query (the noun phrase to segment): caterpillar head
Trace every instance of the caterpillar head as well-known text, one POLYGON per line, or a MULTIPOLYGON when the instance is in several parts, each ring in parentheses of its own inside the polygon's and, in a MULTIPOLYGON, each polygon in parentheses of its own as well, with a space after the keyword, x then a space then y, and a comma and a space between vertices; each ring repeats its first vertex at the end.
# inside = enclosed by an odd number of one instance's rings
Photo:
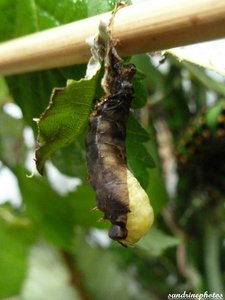
POLYGON ((115 222, 109 231, 109 237, 117 241, 125 246, 129 245, 133 245, 135 243, 143 236, 149 231, 153 223, 154 217, 153 210, 150 204, 149 199, 146 193, 140 185, 137 180, 129 170, 127 170, 127 179, 129 198, 129 211, 126 217, 126 222, 121 221, 115 222))

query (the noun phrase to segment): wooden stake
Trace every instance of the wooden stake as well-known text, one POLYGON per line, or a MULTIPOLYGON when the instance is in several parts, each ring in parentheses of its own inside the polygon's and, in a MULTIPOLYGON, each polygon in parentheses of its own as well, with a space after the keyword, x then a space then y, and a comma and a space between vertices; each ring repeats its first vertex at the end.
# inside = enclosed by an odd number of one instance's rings
MULTIPOLYGON (((190 44, 225 37, 225 0, 150 0, 123 8, 116 14, 113 26, 113 37, 118 40, 118 46, 119 54, 123 56, 128 55, 171 48, 172 47, 190 44)), ((108 13, 40 32, 0 44, 0 74, 5 75, 27 72, 77 64, 86 63, 90 56, 90 49, 86 42, 86 38, 96 33, 98 29, 99 21, 109 14, 108 13)))

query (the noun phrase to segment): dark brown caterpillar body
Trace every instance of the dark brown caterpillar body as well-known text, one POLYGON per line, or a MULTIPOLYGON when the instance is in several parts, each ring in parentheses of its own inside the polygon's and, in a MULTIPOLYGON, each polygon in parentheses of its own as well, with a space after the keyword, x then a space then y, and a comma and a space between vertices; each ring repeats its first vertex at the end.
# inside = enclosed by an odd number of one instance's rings
POLYGON ((87 151, 87 164, 90 182, 95 190, 97 198, 97 206, 104 214, 104 218, 109 220, 113 224, 109 232, 109 237, 124 245, 130 245, 136 243, 141 237, 147 233, 152 225, 154 217, 153 210, 150 204, 148 196, 132 173, 127 169, 125 144, 126 134, 126 127, 130 106, 133 98, 134 92, 132 81, 135 71, 134 65, 130 64, 124 65, 122 60, 118 55, 115 48, 115 43, 111 38, 111 26, 118 7, 116 7, 108 24, 100 23, 98 36, 94 41, 94 45, 92 49, 93 56, 93 60, 90 60, 90 65, 95 64, 95 58, 100 57, 104 62, 105 72, 102 81, 102 85, 105 95, 99 100, 89 118, 89 132, 86 139, 87 151))
POLYGON ((87 148, 87 163, 90 181, 96 192, 98 208, 104 212, 104 218, 110 220, 113 225, 108 235, 113 239, 118 240, 125 239, 127 235, 126 221, 129 210, 129 196, 127 182, 126 153, 125 149, 126 127, 129 111, 134 92, 131 82, 136 68, 132 65, 127 65, 123 66, 121 62, 117 60, 111 66, 109 79, 108 80, 110 95, 102 98, 97 104, 89 119, 89 123, 90 129, 86 140, 87 148))

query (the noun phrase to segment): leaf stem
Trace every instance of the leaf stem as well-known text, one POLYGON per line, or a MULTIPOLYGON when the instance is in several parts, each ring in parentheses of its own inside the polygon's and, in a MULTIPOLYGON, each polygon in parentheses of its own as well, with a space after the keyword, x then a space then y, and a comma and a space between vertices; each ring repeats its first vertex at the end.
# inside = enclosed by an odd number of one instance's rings
POLYGON ((204 260, 206 276, 207 281, 209 290, 211 292, 220 293, 224 293, 222 280, 222 276, 219 263, 220 259, 219 250, 219 244, 221 240, 220 237, 220 233, 219 229, 215 224, 213 225, 209 223, 206 223, 205 226, 204 247, 204 260))
POLYGON ((64 260, 66 266, 69 272, 70 276, 70 280, 71 286, 72 284, 76 291, 78 291, 82 300, 90 300, 90 298, 81 280, 81 275, 79 271, 75 268, 74 259, 72 255, 66 251, 65 250, 61 250, 61 253, 64 260))

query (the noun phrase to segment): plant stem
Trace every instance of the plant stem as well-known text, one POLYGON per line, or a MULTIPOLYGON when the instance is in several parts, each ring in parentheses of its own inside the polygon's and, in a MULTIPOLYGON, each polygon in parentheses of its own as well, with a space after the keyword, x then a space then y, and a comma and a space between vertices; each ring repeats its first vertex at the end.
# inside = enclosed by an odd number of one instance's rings
POLYGON ((78 270, 77 271, 74 264, 74 260, 72 255, 66 251, 65 250, 61 250, 61 253, 64 260, 66 266, 69 272, 70 276, 70 282, 74 287, 76 291, 78 291, 82 300, 90 300, 89 296, 87 292, 82 283, 81 279, 81 275, 78 270))
POLYGON ((222 280, 222 276, 219 263, 220 259, 219 250, 220 236, 220 232, 217 226, 209 223, 205 224, 204 251, 204 260, 206 276, 207 281, 209 290, 211 292, 220 293, 224 293, 222 280))

